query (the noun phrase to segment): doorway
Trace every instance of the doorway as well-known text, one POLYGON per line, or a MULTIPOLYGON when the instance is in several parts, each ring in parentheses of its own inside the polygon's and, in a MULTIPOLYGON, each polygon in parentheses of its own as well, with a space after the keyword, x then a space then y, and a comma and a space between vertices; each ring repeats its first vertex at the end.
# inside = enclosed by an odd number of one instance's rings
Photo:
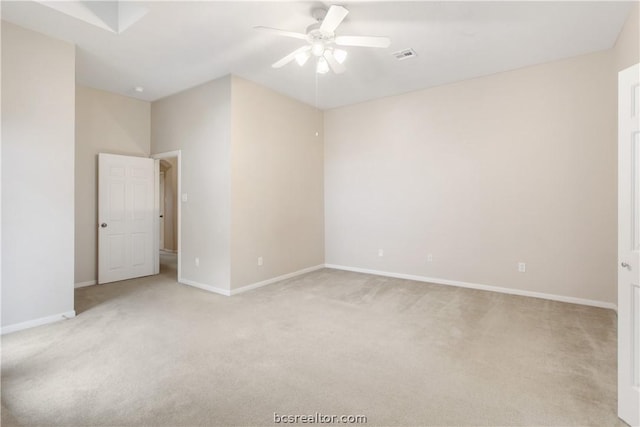
POLYGON ((177 280, 180 276, 180 240, 180 225, 181 211, 180 206, 181 182, 181 151, 176 151, 154 154, 150 157, 159 160, 158 180, 159 218, 158 224, 159 230, 159 253, 160 273, 177 280))

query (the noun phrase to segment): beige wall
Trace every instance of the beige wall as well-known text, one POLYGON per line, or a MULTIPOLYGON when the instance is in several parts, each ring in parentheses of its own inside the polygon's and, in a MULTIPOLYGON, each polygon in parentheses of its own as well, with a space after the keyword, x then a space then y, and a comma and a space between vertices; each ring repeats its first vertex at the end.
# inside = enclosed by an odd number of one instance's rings
POLYGON ((225 77, 154 102, 151 106, 151 150, 153 154, 179 150, 182 154, 181 165, 182 193, 187 195, 187 202, 182 202, 181 217, 181 278, 181 282, 214 290, 229 290, 230 276, 230 127, 231 77, 225 77), (199 258, 199 267, 194 261, 199 258))
POLYGON ((616 64, 616 69, 619 71, 636 64, 640 62, 640 6, 637 2, 628 17, 619 36, 614 49, 616 64))
POLYGON ((75 186, 76 203, 75 208, 76 219, 75 228, 75 284, 91 283, 97 279, 97 153, 106 153, 148 157, 150 153, 150 103, 84 86, 76 86, 76 136, 75 153, 76 157, 75 170, 76 175, 75 186))
POLYGON ((2 270, 2 332, 28 321, 32 327, 43 319, 52 320, 73 315, 74 303, 73 288, 74 278, 74 167, 75 46, 2 21, 2 101, 2 270))
POLYGON ((616 263, 616 94, 613 51, 606 51, 328 111, 325 115, 325 191, 326 263, 338 265, 452 280, 615 303, 616 263), (527 273, 517 272, 517 262, 526 262, 527 273), (378 249, 384 249, 384 257, 378 257, 378 249), (427 262, 427 254, 433 254, 433 262, 427 262))
POLYGON ((323 174, 323 157, 322 112, 256 84, 234 76, 232 80, 231 125, 232 144, 231 243, 231 277, 233 289, 324 263, 323 174), (263 257, 264 265, 257 266, 257 257, 263 257))

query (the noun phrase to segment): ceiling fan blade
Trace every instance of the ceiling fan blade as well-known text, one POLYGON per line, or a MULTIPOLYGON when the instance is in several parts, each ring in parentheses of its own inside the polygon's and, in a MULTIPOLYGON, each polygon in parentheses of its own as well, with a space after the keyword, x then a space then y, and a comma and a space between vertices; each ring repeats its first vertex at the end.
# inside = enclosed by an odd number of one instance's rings
POLYGON ((340 74, 345 72, 346 68, 341 64, 337 61, 332 52, 326 49, 323 55, 332 71, 336 74, 340 74))
POLYGON ((305 40, 307 40, 307 36, 306 34, 294 32, 267 27, 261 26, 256 26, 253 28, 262 31, 271 33, 277 35, 294 38, 305 40))
POLYGON ((391 41, 388 37, 366 36, 339 36, 335 38, 335 44, 343 46, 351 46, 368 47, 385 48, 389 47, 391 41))
POLYGON ((327 13, 320 26, 319 30, 323 32, 333 33, 340 24, 344 19, 349 12, 346 8, 342 7, 343 6, 332 5, 329 9, 327 13))
POLYGON ((298 54, 308 51, 311 49, 311 45, 307 45, 295 50, 278 61, 273 64, 272 65, 273 68, 280 68, 287 64, 295 59, 298 54))

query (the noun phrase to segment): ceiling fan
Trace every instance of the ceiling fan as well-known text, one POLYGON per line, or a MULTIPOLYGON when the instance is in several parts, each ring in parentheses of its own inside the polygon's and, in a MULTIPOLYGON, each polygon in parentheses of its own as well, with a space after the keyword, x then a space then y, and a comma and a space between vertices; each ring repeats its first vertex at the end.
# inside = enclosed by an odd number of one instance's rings
POLYGON ((311 14, 318 22, 310 25, 304 33, 293 32, 279 29, 259 26, 253 28, 272 33, 277 35, 305 40, 307 45, 295 50, 273 64, 272 68, 280 68, 294 60, 301 66, 305 64, 311 56, 317 58, 316 73, 325 74, 331 69, 334 73, 339 74, 345 71, 344 62, 347 55, 346 51, 335 46, 351 46, 364 47, 387 48, 390 44, 389 37, 367 36, 339 36, 335 34, 335 30, 341 23, 349 12, 342 6, 333 5, 328 9, 314 9, 311 14))

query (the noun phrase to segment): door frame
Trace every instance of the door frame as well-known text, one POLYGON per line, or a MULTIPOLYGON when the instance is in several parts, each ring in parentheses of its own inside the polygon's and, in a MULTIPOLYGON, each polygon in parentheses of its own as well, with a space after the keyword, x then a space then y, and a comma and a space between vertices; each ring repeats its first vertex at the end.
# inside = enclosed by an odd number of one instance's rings
MULTIPOLYGON (((181 231, 182 205, 181 199, 182 197, 182 171, 181 150, 172 151, 153 154, 149 157, 158 161, 161 159, 173 158, 177 158, 176 166, 177 188, 176 200, 177 206, 177 215, 176 219, 177 227, 177 281, 179 282, 181 277, 182 255, 182 235, 181 231)), ((159 204, 159 184, 156 191, 156 198, 159 204)), ((159 180, 159 170, 158 172, 158 182, 159 180)), ((159 247, 157 251, 159 257, 159 247)), ((159 223, 158 225, 158 234, 159 232, 159 223)))
POLYGON ((166 214, 164 210, 165 198, 165 172, 160 167, 159 176, 159 200, 158 204, 159 214, 159 250, 164 249, 164 221, 166 214))

